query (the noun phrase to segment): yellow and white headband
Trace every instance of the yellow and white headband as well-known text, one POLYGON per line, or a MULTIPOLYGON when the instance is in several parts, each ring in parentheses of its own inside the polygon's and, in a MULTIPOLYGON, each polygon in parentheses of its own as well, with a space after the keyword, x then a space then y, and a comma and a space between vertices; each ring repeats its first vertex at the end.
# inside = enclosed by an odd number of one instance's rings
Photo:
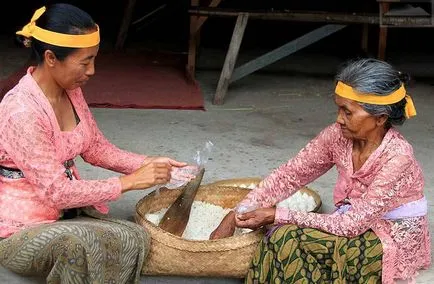
POLYGON ((400 101, 405 98, 406 99, 405 114, 407 118, 409 118, 416 115, 416 110, 413 101, 410 96, 406 94, 405 86, 403 85, 397 90, 385 96, 381 96, 374 94, 366 94, 360 93, 355 90, 350 86, 340 81, 338 81, 335 89, 335 93, 340 96, 349 99, 359 102, 363 103, 381 105, 388 105, 396 103, 400 101))
POLYGON ((100 40, 99 29, 98 25, 96 25, 97 31, 89 34, 79 35, 75 35, 59 33, 50 31, 36 26, 36 22, 39 18, 46 10, 45 6, 36 10, 30 21, 21 31, 17 31, 16 34, 21 35, 27 38, 32 37, 42 42, 57 46, 63 47, 76 48, 85 48, 95 46, 99 44, 100 40))

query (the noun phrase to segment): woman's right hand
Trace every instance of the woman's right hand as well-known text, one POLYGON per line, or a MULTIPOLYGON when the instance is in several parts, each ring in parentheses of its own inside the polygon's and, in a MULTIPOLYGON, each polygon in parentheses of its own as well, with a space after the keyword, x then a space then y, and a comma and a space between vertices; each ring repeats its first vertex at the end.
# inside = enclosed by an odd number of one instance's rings
POLYGON ((162 162, 150 160, 146 164, 146 162, 138 169, 132 173, 128 175, 121 176, 120 179, 122 187, 122 193, 126 192, 130 190, 144 189, 152 187, 159 184, 164 184, 168 182, 171 178, 171 173, 172 165, 167 162, 162 162))
POLYGON ((235 231, 236 226, 235 223, 235 212, 231 211, 225 216, 219 225, 211 234, 209 240, 218 239, 229 237, 233 235, 235 231))

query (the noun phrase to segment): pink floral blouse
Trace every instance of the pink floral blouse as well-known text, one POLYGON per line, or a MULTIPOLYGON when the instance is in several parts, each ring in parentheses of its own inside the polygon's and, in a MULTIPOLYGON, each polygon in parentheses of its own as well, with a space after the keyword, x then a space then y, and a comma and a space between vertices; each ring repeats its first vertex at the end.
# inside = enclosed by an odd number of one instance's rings
POLYGON ((295 224, 302 227, 314 228, 340 236, 353 237, 361 234, 371 228, 381 240, 383 247, 382 283, 393 283, 395 278, 414 280, 418 270, 429 267, 431 261, 430 248, 430 240, 427 217, 425 216, 393 220, 382 218, 386 213, 404 204, 423 198, 424 177, 421 169, 413 154, 412 147, 396 129, 392 128, 386 134, 381 144, 360 169, 354 172, 352 160, 352 140, 343 137, 339 125, 335 123, 324 130, 293 158, 273 171, 258 187, 249 193, 239 206, 256 207, 271 207, 281 200, 287 198, 303 186, 308 184, 325 173, 335 165, 337 169, 338 177, 334 192, 334 201, 337 206, 347 198, 353 207, 344 214, 329 214, 307 213, 280 208, 276 210, 275 222, 295 224))
POLYGON ((121 186, 119 178, 115 177, 103 180, 81 180, 75 167, 73 167, 73 173, 76 179, 70 180, 65 173, 65 168, 63 164, 66 160, 73 159, 79 155, 90 164, 125 174, 131 173, 142 164, 145 156, 132 153, 119 149, 108 141, 99 130, 84 98, 80 88, 68 92, 69 97, 75 109, 80 121, 73 131, 61 131, 54 112, 48 100, 31 75, 35 67, 30 67, 27 73, 12 90, 7 93, 0 104, 0 165, 4 167, 19 169, 23 172, 25 178, 17 179, 10 179, 0 175, 0 237, 5 238, 21 229, 40 224, 54 222, 58 219, 63 209, 89 206, 93 205, 97 209, 105 214, 109 211, 105 203, 117 199, 121 193, 121 186))

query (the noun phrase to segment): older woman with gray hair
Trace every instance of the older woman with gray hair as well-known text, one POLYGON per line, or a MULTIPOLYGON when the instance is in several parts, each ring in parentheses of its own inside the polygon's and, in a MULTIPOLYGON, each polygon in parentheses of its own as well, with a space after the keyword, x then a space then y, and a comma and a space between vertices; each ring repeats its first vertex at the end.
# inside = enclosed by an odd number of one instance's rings
POLYGON ((395 279, 414 280, 418 270, 430 266, 430 241, 427 217, 427 202, 424 196, 424 179, 422 170, 413 153, 413 148, 394 126, 403 124, 407 118, 416 115, 415 107, 405 88, 407 78, 387 63, 374 59, 360 59, 347 63, 337 75, 334 100, 338 108, 337 121, 326 128, 293 158, 273 171, 228 214, 212 234, 211 239, 222 238, 233 234, 235 227, 255 229, 265 225, 273 224, 264 239, 259 245, 253 259, 245 283, 393 283, 395 279), (337 169, 338 177, 333 194, 336 210, 330 214, 300 212, 274 206, 280 201, 289 197, 302 187, 329 171, 334 165, 337 169))

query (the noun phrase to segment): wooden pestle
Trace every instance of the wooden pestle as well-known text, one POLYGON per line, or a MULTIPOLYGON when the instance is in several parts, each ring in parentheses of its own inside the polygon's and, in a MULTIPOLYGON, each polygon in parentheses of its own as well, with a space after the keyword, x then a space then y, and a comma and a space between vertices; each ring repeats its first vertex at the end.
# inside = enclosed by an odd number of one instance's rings
POLYGON ((168 232, 181 237, 188 223, 192 204, 194 200, 198 189, 201 183, 204 173, 205 169, 203 167, 193 180, 187 183, 184 187, 183 191, 175 201, 169 208, 159 223, 159 227, 164 230, 168 232))

